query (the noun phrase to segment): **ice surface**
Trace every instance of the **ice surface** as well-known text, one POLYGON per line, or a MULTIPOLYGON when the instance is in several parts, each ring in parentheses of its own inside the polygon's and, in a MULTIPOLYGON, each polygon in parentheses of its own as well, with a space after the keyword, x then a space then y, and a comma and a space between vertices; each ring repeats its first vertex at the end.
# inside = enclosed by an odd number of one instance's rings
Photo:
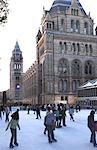
MULTIPOLYGON (((88 128, 87 127, 87 117, 91 110, 81 110, 81 111, 77 113, 75 112, 74 116, 75 122, 71 121, 67 110, 66 114, 67 112, 66 121, 66 127, 58 128, 54 131, 55 135, 55 137, 58 141, 55 143, 49 144, 48 141, 47 135, 45 135, 43 134, 44 128, 43 122, 45 114, 45 112, 41 112, 42 118, 43 119, 36 119, 36 115, 32 113, 34 112, 30 110, 30 114, 27 114, 27 111, 21 111, 19 112, 20 116, 20 125, 21 129, 20 132, 17 128, 18 141, 19 145, 20 146, 12 148, 15 150, 91 150, 95 149, 92 144, 89 143, 90 139, 90 132, 88 128)), ((5 130, 7 125, 7 123, 5 123, 5 115, 1 121, 0 119, 0 150, 9 150, 10 134, 10 130, 9 128, 6 132, 5 130)), ((95 114, 95 120, 97 120, 97 114, 95 114)))

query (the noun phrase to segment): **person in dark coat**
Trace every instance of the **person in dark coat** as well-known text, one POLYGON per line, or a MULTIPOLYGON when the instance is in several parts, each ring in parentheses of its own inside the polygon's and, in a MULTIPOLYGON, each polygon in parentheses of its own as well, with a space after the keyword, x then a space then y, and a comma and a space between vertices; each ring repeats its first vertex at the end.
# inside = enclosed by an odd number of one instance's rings
POLYGON ((62 108, 62 114, 63 126, 66 126, 66 107, 64 105, 62 108))
POLYGON ((40 108, 37 104, 36 111, 36 118, 37 120, 39 116, 41 120, 40 109, 40 108))
POLYGON ((28 105, 27 108, 27 114, 31 113, 30 112, 30 105, 28 105))
POLYGON ((95 112, 95 111, 92 110, 90 113, 90 115, 88 117, 88 128, 89 128, 91 132, 90 143, 93 143, 94 147, 97 147, 96 140, 95 126, 94 116, 95 112))

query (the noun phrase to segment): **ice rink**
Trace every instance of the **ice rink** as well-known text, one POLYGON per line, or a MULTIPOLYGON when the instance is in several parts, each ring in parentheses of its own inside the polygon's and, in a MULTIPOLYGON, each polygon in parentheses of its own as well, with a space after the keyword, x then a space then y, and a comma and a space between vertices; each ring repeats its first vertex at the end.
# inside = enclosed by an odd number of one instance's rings
MULTIPOLYGON (((49 145, 47 135, 44 135, 43 133, 44 129, 43 120, 44 122, 44 117, 46 112, 41 112, 42 119, 36 119, 36 115, 32 113, 34 112, 30 110, 30 114, 27 114, 27 111, 21 111, 19 112, 20 118, 19 122, 21 129, 22 130, 18 130, 17 128, 18 141, 19 145, 20 146, 12 148, 15 150, 91 150, 95 149, 92 144, 89 143, 90 139, 90 132, 87 126, 87 117, 91 110, 81 110, 81 111, 77 113, 75 111, 74 116, 75 122, 71 121, 67 110, 66 115, 67 113, 66 120, 66 127, 58 128, 54 131, 55 135, 55 137, 57 140, 56 144, 55 142, 54 142, 50 144, 49 145)), ((10 134, 10 130, 9 128, 6 132, 5 130, 7 126, 8 123, 5 123, 5 115, 2 119, 2 121, 0 118, 0 150, 9 150, 10 134)), ((97 120, 97 114, 95 114, 95 120, 97 120)))

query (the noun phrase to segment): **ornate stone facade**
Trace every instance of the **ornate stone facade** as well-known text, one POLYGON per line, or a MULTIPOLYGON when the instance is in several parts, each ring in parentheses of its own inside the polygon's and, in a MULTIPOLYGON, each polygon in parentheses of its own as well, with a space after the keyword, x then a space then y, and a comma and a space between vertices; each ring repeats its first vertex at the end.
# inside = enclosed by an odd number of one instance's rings
POLYGON ((41 25, 42 23, 42 28, 37 37, 37 47, 38 61, 40 66, 41 64, 41 72, 39 79, 41 79, 41 84, 39 84, 41 91, 39 93, 42 103, 48 103, 57 100, 68 99, 68 96, 72 94, 73 95, 77 96, 77 88, 85 81, 91 79, 97 78, 97 37, 93 32, 93 28, 94 23, 90 16, 90 13, 88 16, 78 0, 55 0, 52 5, 49 11, 44 10, 44 14, 43 15, 41 25))
MULTIPOLYGON (((48 11, 44 9, 44 12, 41 21, 41 27, 37 35, 37 56, 36 75, 36 79, 37 83, 34 88, 36 89, 36 99, 37 103, 43 104, 46 103, 51 103, 55 101, 60 100, 59 101, 64 99, 69 100, 69 96, 74 95, 72 96, 77 96, 77 88, 84 82, 88 80, 97 78, 97 35, 94 35, 93 31, 94 29, 94 23, 90 15, 91 14, 87 15, 85 11, 79 1, 75 0, 55 0, 52 5, 49 11, 48 11)), ((29 72, 28 74, 27 72, 25 76, 29 76, 29 72)), ((34 73, 32 71, 32 79, 34 73)), ((34 93, 33 89, 32 87, 32 90, 34 93)), ((33 96, 32 94, 32 98, 33 100, 33 96)), ((31 73, 31 68, 30 71, 31 73)))

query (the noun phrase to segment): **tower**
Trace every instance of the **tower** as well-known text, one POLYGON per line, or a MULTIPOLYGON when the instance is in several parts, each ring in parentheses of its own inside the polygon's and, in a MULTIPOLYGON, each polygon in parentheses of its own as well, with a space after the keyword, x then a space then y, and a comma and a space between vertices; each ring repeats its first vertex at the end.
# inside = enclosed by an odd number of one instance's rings
POLYGON ((22 98, 22 80, 23 66, 23 62, 22 51, 20 49, 18 42, 16 42, 14 49, 12 52, 12 55, 10 65, 10 99, 12 100, 16 100, 18 103, 22 98))

